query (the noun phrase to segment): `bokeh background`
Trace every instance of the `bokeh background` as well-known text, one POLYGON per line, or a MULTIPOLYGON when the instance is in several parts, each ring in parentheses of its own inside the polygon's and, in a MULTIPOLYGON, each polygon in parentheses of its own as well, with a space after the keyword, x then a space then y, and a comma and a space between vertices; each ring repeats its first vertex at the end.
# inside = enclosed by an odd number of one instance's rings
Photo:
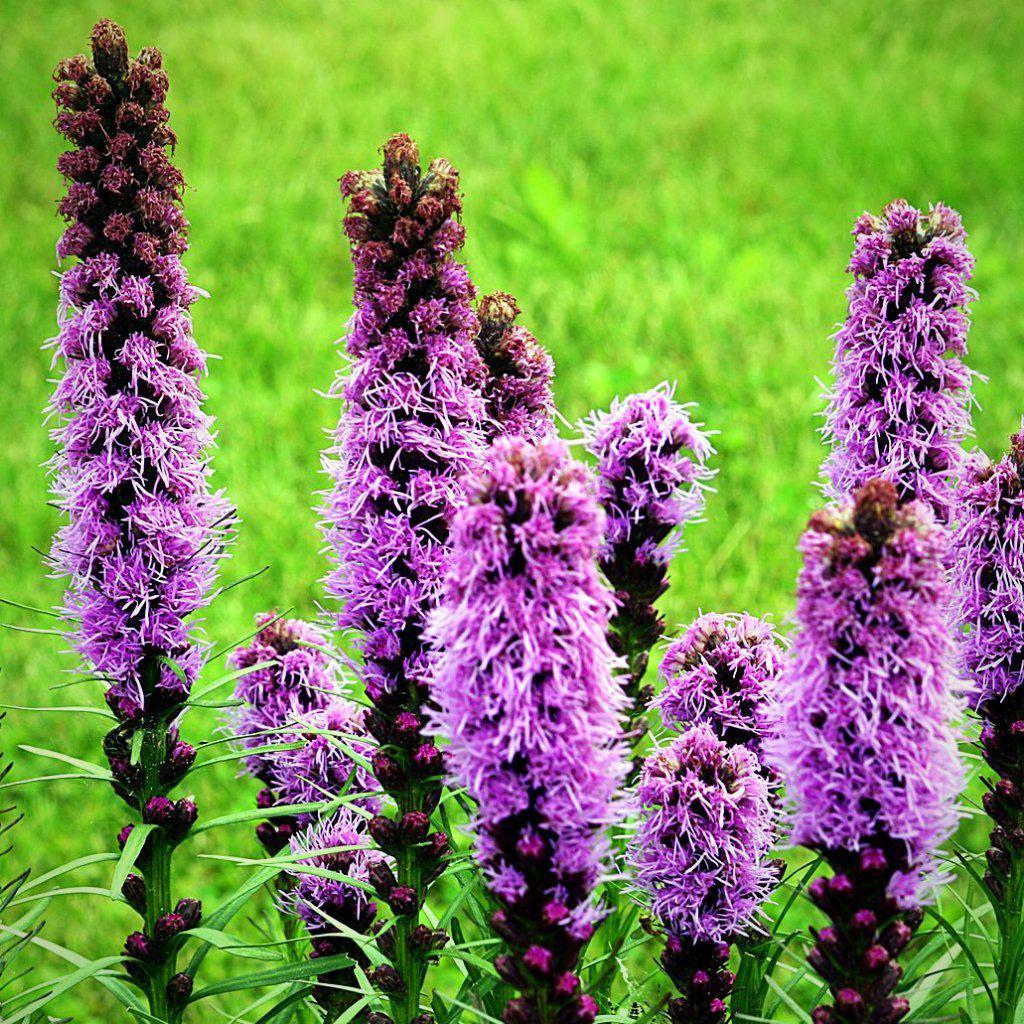
MULTIPOLYGON (((215 475, 240 509, 242 528, 225 576, 232 578, 269 566, 257 580, 229 592, 206 617, 207 630, 218 645, 247 634, 253 613, 273 606, 315 616, 324 566, 314 510, 320 448, 337 410, 320 394, 341 364, 335 344, 350 309, 351 273, 340 229, 339 175, 374 163, 379 143, 398 129, 417 137, 425 159, 444 154, 463 172, 468 265, 479 288, 516 293, 528 324, 557 359, 559 406, 570 421, 626 393, 670 378, 717 436, 719 476, 705 522, 691 529, 665 605, 670 623, 685 623, 700 609, 769 613, 782 623, 792 607, 798 533, 817 500, 820 418, 833 328, 843 315, 850 227, 859 213, 902 195, 921 206, 940 199, 962 211, 978 263, 970 364, 978 371, 977 442, 996 451, 1024 412, 1024 322, 1020 310, 1024 193, 1021 164, 1023 7, 1012 0, 862 4, 847 2, 425 2, 262 2, 1 0, 0 16, 0 361, 3 395, 0 441, 0 596, 43 606, 59 600, 60 584, 46 578, 40 557, 56 524, 42 465, 52 451, 41 416, 49 386, 49 357, 39 347, 55 330, 56 155, 50 74, 58 59, 85 49, 93 20, 110 16, 125 24, 132 49, 155 44, 164 51, 192 231, 187 267, 211 298, 195 306, 196 336, 215 357, 207 385, 220 432, 215 475)), ((12 791, 29 821, 17 833, 17 858, 40 871, 109 845, 125 816, 109 790, 73 783, 12 791)), ((97 691, 49 689, 73 667, 56 639, 0 630, 0 697, 8 704, 100 703, 97 691)), ((20 776, 40 774, 47 764, 16 748, 27 743, 96 758, 102 719, 11 712, 0 737, 20 776)), ((114 951, 132 918, 123 906, 85 896, 54 901, 45 937, 92 955, 114 951)), ((204 816, 248 807, 252 789, 221 765, 196 783, 204 816)), ((88 1024, 121 1018, 102 992, 88 985, 63 1000, 62 1011, 88 1024)), ((197 859, 186 885, 210 902, 241 879, 197 859)), ((197 852, 253 854, 248 826, 196 841, 197 852)), ((212 711, 185 730, 202 736, 216 725, 212 711)), ((2 609, 3 621, 38 626, 13 608, 2 609)), ((59 968, 40 953, 39 974, 59 968)), ((83 883, 104 885, 105 869, 83 883)))

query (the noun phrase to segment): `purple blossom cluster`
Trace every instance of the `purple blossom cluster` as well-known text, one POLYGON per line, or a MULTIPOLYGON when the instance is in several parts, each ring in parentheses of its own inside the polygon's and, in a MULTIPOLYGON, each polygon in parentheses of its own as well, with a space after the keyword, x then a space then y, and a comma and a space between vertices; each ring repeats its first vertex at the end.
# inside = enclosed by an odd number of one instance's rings
POLYGON ((934 873, 936 848, 952 833, 957 817, 955 805, 963 778, 953 723, 960 711, 950 673, 952 642, 945 618, 947 535, 924 502, 901 504, 895 484, 875 479, 857 491, 853 501, 815 513, 800 543, 804 561, 798 584, 797 636, 779 685, 779 735, 769 748, 783 775, 794 809, 793 840, 822 852, 836 873, 811 891, 812 897, 832 918, 833 926, 821 932, 812 962, 832 988, 835 1007, 821 1009, 816 1022, 878 1019, 897 1020, 905 1014, 904 1001, 891 995, 900 975, 895 957, 907 939, 901 928, 898 942, 886 930, 894 919, 909 927, 920 919, 911 908, 934 873), (868 970, 860 953, 869 946, 873 949, 868 970))
POLYGON ((613 661, 605 630, 614 603, 597 572, 603 517, 586 470, 571 460, 564 443, 552 439, 533 447, 518 437, 496 441, 483 468, 467 482, 468 505, 454 520, 452 564, 443 602, 431 623, 440 654, 435 685, 435 729, 449 738, 452 775, 477 804, 477 853, 490 890, 500 905, 491 922, 511 950, 495 963, 501 976, 522 993, 506 1009, 507 1024, 541 1020, 592 1020, 597 1007, 581 990, 575 967, 581 949, 599 918, 592 896, 607 851, 604 831, 614 818, 613 795, 624 771, 620 716, 625 699, 612 673, 613 661))
POLYGON ((644 733, 643 714, 652 690, 640 688, 651 650, 665 626, 654 604, 668 587, 667 566, 682 544, 682 526, 698 517, 704 509, 704 489, 713 474, 706 463, 715 451, 700 425, 693 422, 688 408, 675 400, 673 387, 665 383, 647 392, 614 402, 608 412, 594 414, 583 426, 586 448, 598 461, 599 499, 608 519, 599 565, 615 591, 617 608, 611 622, 610 643, 627 664, 621 681, 629 703, 627 734, 634 744, 644 733))
POLYGON ((669 932, 661 963, 681 994, 668 1004, 672 1024, 719 1024, 727 1019, 727 998, 734 979, 727 969, 730 943, 750 930, 778 879, 778 865, 767 857, 775 839, 775 816, 761 764, 748 748, 726 744, 707 722, 692 726, 666 746, 652 753, 644 763, 636 796, 640 819, 628 849, 637 887, 644 893, 653 913, 669 932))
MULTIPOLYGON (((234 691, 242 705, 229 716, 229 727, 245 749, 255 751, 245 760, 248 773, 264 784, 256 804, 266 810, 304 804, 326 804, 346 794, 352 799, 323 813, 313 810, 275 816, 256 827, 257 838, 272 855, 287 849, 299 860, 289 872, 294 882, 281 893, 282 908, 303 920, 312 941, 314 959, 343 954, 365 969, 369 962, 358 940, 338 928, 368 936, 378 908, 366 891, 373 869, 382 865, 385 856, 373 848, 366 817, 380 812, 379 784, 366 767, 371 753, 361 708, 345 698, 337 677, 337 657, 324 633, 308 623, 264 612, 255 619, 260 628, 250 644, 235 651, 228 660, 235 671, 244 671, 234 691), (352 878, 353 883, 301 870, 305 865, 352 878)), ((354 967, 320 974, 312 995, 325 1010, 338 1013, 350 1004, 355 985, 354 967)))
POLYGON ((971 371, 965 366, 973 263, 959 214, 940 203, 924 213, 897 199, 885 208, 880 219, 865 213, 854 225, 855 247, 848 268, 855 278, 848 292, 848 317, 837 333, 834 366, 835 381, 823 434, 833 450, 823 470, 827 479, 826 494, 832 500, 844 500, 872 478, 892 481, 901 501, 920 500, 929 505, 941 523, 949 522, 953 508, 953 488, 964 459, 962 444, 970 429, 969 411, 971 371))
POLYGON ((630 846, 638 886, 649 895, 652 913, 673 933, 699 939, 728 942, 749 930, 778 874, 767 856, 776 836, 768 788, 756 756, 741 745, 732 746, 716 735, 710 723, 694 725, 646 759, 636 794, 642 818, 630 846))
POLYGON ((664 687, 650 705, 659 710, 664 727, 678 730, 701 724, 710 726, 715 735, 732 745, 744 745, 760 758, 763 739, 770 730, 776 698, 776 685, 783 659, 783 649, 778 635, 771 623, 747 614, 734 616, 709 613, 699 617, 676 639, 667 646, 660 668, 664 687))
POLYGON ((1024 852, 1024 599, 1021 582, 1024 577, 1024 429, 1010 439, 1010 451, 995 464, 980 453, 970 460, 958 493, 958 524, 952 542, 953 599, 950 618, 962 628, 958 636, 961 668, 972 685, 971 702, 983 721, 980 743, 983 756, 998 777, 984 796, 984 807, 993 821, 986 882, 1000 903, 1012 896, 1016 887, 1012 875, 1020 870, 1024 852))
POLYGON ((555 435, 553 391, 554 363, 549 354, 529 331, 516 323, 520 310, 515 298, 507 293, 497 292, 483 297, 478 304, 479 331, 477 344, 486 368, 486 382, 484 388, 487 422, 485 427, 488 441, 501 436, 519 436, 534 444, 555 435))
MULTIPOLYGON (((336 659, 323 632, 308 623, 267 613, 256 616, 261 628, 250 644, 235 651, 228 660, 235 670, 251 669, 239 678, 234 695, 242 705, 230 715, 229 726, 244 748, 257 751, 246 759, 247 772, 265 785, 258 798, 258 805, 266 808, 326 802, 350 792, 355 803, 374 814, 380 809, 379 786, 366 766, 372 753, 365 729, 364 712, 344 695, 337 683, 336 659)), ((261 823, 256 832, 262 844, 274 853, 290 843, 296 831, 318 821, 319 813, 307 811, 261 823)))
MULTIPOLYGON (((312 941, 314 959, 347 954, 363 971, 369 969, 369 961, 361 943, 349 934, 369 935, 376 917, 377 907, 368 890, 373 869, 384 861, 384 855, 373 847, 366 830, 364 819, 348 808, 343 808, 312 824, 290 839, 290 852, 297 860, 296 867, 288 870, 295 882, 282 895, 282 906, 303 921, 312 941), (310 874, 309 868, 331 874, 310 874), (336 876, 352 879, 351 883, 336 876)), ((349 1004, 356 985, 355 968, 349 967, 320 976, 313 990, 314 997, 326 1010, 339 1010, 349 1004)))
POLYGON ((206 360, 192 335, 189 307, 197 296, 182 265, 187 225, 181 209, 182 176, 167 156, 175 141, 164 102, 169 84, 157 50, 145 49, 130 61, 123 32, 111 22, 99 22, 93 34, 93 60, 80 56, 61 62, 56 71, 57 129, 74 144, 57 162, 69 185, 59 210, 69 223, 56 248, 59 259, 76 258, 60 279, 61 328, 53 346, 63 369, 50 405, 60 424, 52 434, 60 448, 52 461, 54 493, 68 520, 54 540, 51 557, 58 570, 70 578, 65 610, 77 623, 74 646, 108 684, 107 701, 120 721, 135 724, 147 716, 165 715, 182 704, 201 663, 201 649, 192 637, 185 619, 207 600, 231 511, 221 496, 210 491, 208 453, 212 440, 198 379, 206 360))

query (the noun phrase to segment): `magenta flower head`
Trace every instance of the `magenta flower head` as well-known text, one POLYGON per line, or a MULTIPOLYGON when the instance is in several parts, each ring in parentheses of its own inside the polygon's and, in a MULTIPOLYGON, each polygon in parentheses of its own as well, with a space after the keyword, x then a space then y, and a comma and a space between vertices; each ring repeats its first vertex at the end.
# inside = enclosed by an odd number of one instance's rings
POLYGON ((775 689, 784 654, 780 639, 771 623, 746 614, 731 616, 711 613, 699 616, 681 636, 668 645, 659 670, 665 684, 651 705, 659 710, 664 727, 677 730, 700 724, 709 725, 714 733, 731 745, 745 745, 759 756, 763 737, 770 728, 776 696, 775 689))
MULTIPOLYGON (((257 625, 261 627, 250 644, 239 648, 229 657, 229 667, 237 671, 249 670, 238 679, 234 696, 243 704, 229 716, 229 727, 246 749, 262 748, 282 740, 282 730, 290 721, 326 707, 337 694, 337 662, 331 651, 330 641, 320 629, 301 620, 282 618, 272 612, 256 616, 257 625)), ((251 755, 246 762, 249 773, 264 782, 269 781, 269 773, 276 751, 251 755)))
POLYGON ((637 793, 640 821, 628 851, 637 886, 670 936, 661 962, 681 993, 668 1007, 675 1024, 697 1021, 713 1024, 725 1020, 724 1001, 733 980, 726 970, 729 944, 752 928, 778 877, 778 866, 767 857, 775 838, 775 818, 767 784, 756 756, 743 746, 731 746, 717 736, 709 723, 695 725, 663 748, 654 751, 644 762, 637 793))
MULTIPOLYGON (((292 720, 283 739, 294 742, 301 742, 301 746, 273 753, 269 770, 270 786, 276 797, 276 803, 285 805, 323 802, 343 794, 351 795, 362 807, 376 814, 380 807, 379 785, 367 766, 373 751, 365 731, 363 709, 337 694, 324 706, 292 720)), ((318 816, 313 812, 302 812, 297 817, 299 825, 308 824, 318 816)))
MULTIPOLYGON (((373 847, 366 832, 364 820, 350 809, 341 809, 291 838, 291 853, 299 862, 287 871, 296 881, 282 895, 282 908, 303 920, 312 941, 314 959, 345 954, 365 970, 369 963, 361 942, 343 933, 344 928, 359 935, 369 935, 377 913, 377 906, 369 892, 372 867, 384 861, 384 855, 373 847), (330 874, 332 878, 302 870, 305 865, 330 874), (336 876, 344 876, 352 881, 347 882, 336 876)), ((313 991, 314 998, 326 1009, 342 1008, 352 1001, 351 993, 344 990, 358 985, 353 967, 320 975, 313 991)))
POLYGON ((221 496, 210 491, 208 455, 212 440, 199 383, 206 361, 192 336, 189 308, 199 292, 189 284, 180 258, 187 246, 181 196, 185 182, 167 155, 175 140, 164 104, 168 83, 159 52, 149 48, 130 60, 122 29, 104 20, 93 32, 93 60, 75 56, 56 68, 57 127, 74 145, 57 163, 70 185, 59 209, 69 224, 57 247, 58 258, 77 260, 61 275, 60 332, 52 344, 63 371, 50 405, 60 424, 52 434, 60 447, 52 462, 55 495, 68 520, 52 545, 52 561, 70 580, 65 610, 78 623, 74 645, 96 673, 109 680, 108 703, 122 723, 165 712, 182 704, 201 663, 201 652, 185 621, 207 601, 231 512, 221 496))
POLYGON ((811 961, 836 993, 845 988, 857 990, 872 1010, 890 1012, 898 972, 893 961, 891 982, 868 989, 856 953, 875 932, 857 923, 870 918, 880 929, 897 919, 915 928, 921 917, 912 907, 934 875, 936 849, 952 832, 957 821, 956 802, 963 779, 953 724, 959 711, 950 671, 952 643, 945 616, 947 596, 943 565, 947 554, 946 534, 924 502, 901 504, 894 484, 876 479, 857 491, 852 502, 814 514, 800 544, 805 562, 798 583, 797 632, 792 653, 780 680, 779 737, 768 744, 794 806, 793 840, 822 852, 836 874, 810 893, 835 925, 811 961))
POLYGON ((613 599, 598 577, 595 561, 600 549, 603 517, 586 470, 571 460, 563 442, 552 440, 533 447, 518 437, 497 440, 484 467, 467 482, 468 505, 453 522, 453 558, 444 600, 431 625, 440 655, 434 694, 437 705, 435 728, 449 738, 452 775, 477 803, 477 853, 490 889, 500 906, 491 923, 511 949, 497 964, 500 974, 523 994, 505 1012, 510 1024, 525 1014, 531 1019, 546 1005, 551 1020, 589 1020, 593 1002, 579 993, 575 969, 579 953, 599 917, 591 897, 607 851, 604 831, 614 818, 612 798, 624 770, 620 716, 625 699, 612 674, 613 658, 605 636, 613 599))
POLYGON ((880 218, 865 214, 854 224, 855 247, 848 268, 855 278, 848 292, 848 318, 837 333, 834 363, 835 384, 830 397, 824 434, 833 451, 823 469, 829 500, 843 500, 873 477, 893 482, 901 502, 918 499, 928 504, 942 524, 949 521, 952 510, 952 489, 964 458, 962 444, 970 429, 969 413, 971 373, 965 365, 970 304, 974 296, 968 284, 974 267, 959 214, 939 203, 925 215, 901 199, 888 204, 880 218))
POLYGON ((480 326, 477 344, 487 369, 485 392, 488 440, 501 436, 519 436, 532 443, 555 435, 553 386, 554 364, 550 355, 530 332, 515 322, 520 311, 515 298, 507 293, 497 292, 481 298, 478 307, 480 326))
POLYGON ((630 706, 626 730, 634 743, 643 736, 643 713, 652 690, 640 688, 651 649, 663 632, 664 624, 654 604, 667 588, 667 566, 682 543, 682 526, 698 517, 704 510, 704 489, 713 474, 706 463, 714 451, 700 425, 693 422, 688 408, 675 401, 672 386, 663 384, 651 390, 614 403, 608 412, 594 414, 583 426, 586 447, 598 461, 599 497, 607 516, 606 537, 601 556, 601 567, 616 593, 617 610, 613 618, 611 640, 614 651, 626 659, 627 671, 622 681, 630 706))
POLYGON ((1024 591, 1020 588, 1024 573, 1024 430, 1012 437, 1010 451, 996 464, 979 453, 970 462, 958 492, 958 524, 953 536, 951 565, 953 574, 952 620, 962 627, 958 636, 962 671, 972 684, 970 701, 982 719, 981 747, 984 758, 999 777, 984 798, 984 806, 995 824, 991 837, 987 883, 1000 902, 1014 891, 1010 881, 1011 863, 1020 871, 1024 831, 1024 645, 1024 591))

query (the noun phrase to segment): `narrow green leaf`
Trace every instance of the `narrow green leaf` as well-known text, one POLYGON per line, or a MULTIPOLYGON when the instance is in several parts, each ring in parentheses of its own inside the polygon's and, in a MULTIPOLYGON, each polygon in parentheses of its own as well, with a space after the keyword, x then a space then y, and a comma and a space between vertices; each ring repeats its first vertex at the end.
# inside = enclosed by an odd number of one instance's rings
POLYGON ((135 824, 128 836, 123 849, 114 870, 109 891, 112 899, 116 899, 120 897, 122 885, 130 872, 143 848, 145 841, 157 826, 153 824, 135 824))
POLYGON ((101 777, 105 780, 109 780, 109 770, 95 763, 70 756, 62 752, 25 744, 20 744, 19 749, 26 752, 62 762, 84 770, 101 777))
POLYGON ((296 963, 286 964, 266 971, 235 976, 202 989, 191 997, 190 1004, 211 996, 245 989, 269 986, 291 981, 303 980, 352 966, 354 962, 348 956, 337 955, 296 963))
POLYGON ((23 886, 22 892, 26 892, 36 888, 55 878, 92 864, 118 860, 119 855, 111 852, 92 854, 82 857, 53 869, 48 872, 33 879, 23 886))
POLYGON ((238 957, 266 961, 279 961, 283 959, 281 954, 254 944, 247 943, 237 937, 214 928, 204 927, 195 927, 182 934, 187 938, 192 937, 202 940, 223 951, 238 957))
POLYGON ((12 1016, 5 1018, 5 1024, 16 1024, 20 1021, 28 1020, 45 1006, 64 993, 115 964, 124 962, 126 957, 119 955, 105 957, 88 963, 76 970, 55 981, 53 986, 46 995, 28 1005, 12 1016))

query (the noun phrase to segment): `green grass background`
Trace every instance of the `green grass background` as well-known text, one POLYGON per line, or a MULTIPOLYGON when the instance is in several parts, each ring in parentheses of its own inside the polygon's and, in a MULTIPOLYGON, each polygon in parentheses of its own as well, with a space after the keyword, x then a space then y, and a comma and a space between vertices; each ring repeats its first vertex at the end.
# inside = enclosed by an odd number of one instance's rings
MULTIPOLYGON (((559 407, 572 420, 622 394, 671 378, 717 435, 719 475, 705 523, 692 529, 665 606, 671 623, 686 622, 698 610, 746 609, 784 619, 792 607, 796 536, 818 498, 813 483, 821 453, 816 432, 834 325, 843 315, 850 225, 859 213, 902 195, 921 205, 941 199, 962 211, 978 263, 971 364, 989 379, 976 387, 978 442, 997 449, 1024 412, 1024 350, 1019 302, 1024 198, 1020 165, 1024 8, 1010 0, 889 4, 770 2, 332 2, 236 3, 1 0, 0 10, 0 352, 3 398, 0 438, 0 594, 45 605, 60 595, 33 549, 46 547, 55 523, 42 464, 52 451, 40 416, 50 384, 41 343, 54 333, 57 154, 49 75, 58 59, 85 49, 92 20, 107 15, 125 24, 131 46, 157 45, 165 52, 192 230, 188 269, 212 297, 195 308, 196 336, 216 356, 207 385, 220 436, 216 474, 239 508, 243 526, 226 573, 231 578, 269 564, 259 580, 230 592, 206 618, 217 643, 243 635, 254 612, 274 605, 314 614, 323 566, 311 503, 320 483, 317 455, 336 410, 319 395, 340 363, 334 345, 350 309, 351 275, 341 235, 337 179, 347 168, 371 166, 380 142, 399 129, 418 138, 424 156, 445 155, 462 171, 469 266, 479 288, 515 292, 528 323, 557 359, 559 407)), ((72 784, 15 791, 29 821, 19 829, 17 857, 40 870, 104 848, 125 817, 110 791, 72 784)), ((18 705, 99 700, 99 693, 49 690, 71 667, 56 641, 3 631, 1 699, 18 705)), ((97 758, 99 720, 13 712, 1 738, 23 776, 46 766, 15 747, 28 743, 97 758)), ((124 907, 73 896, 50 907, 46 937, 93 955, 113 951, 132 919, 124 907)), ((199 778, 198 800, 208 816, 247 806, 252 792, 226 768, 199 778)), ((121 1018, 103 994, 89 986, 62 1000, 61 1010, 88 1024, 121 1018)), ((238 877, 197 860, 186 877, 188 890, 213 903, 238 877)), ((247 827, 195 843, 200 852, 252 853, 247 827)), ((215 721, 197 716, 185 732, 202 736, 215 721)), ((7 609, 3 619, 35 625, 7 609)))

